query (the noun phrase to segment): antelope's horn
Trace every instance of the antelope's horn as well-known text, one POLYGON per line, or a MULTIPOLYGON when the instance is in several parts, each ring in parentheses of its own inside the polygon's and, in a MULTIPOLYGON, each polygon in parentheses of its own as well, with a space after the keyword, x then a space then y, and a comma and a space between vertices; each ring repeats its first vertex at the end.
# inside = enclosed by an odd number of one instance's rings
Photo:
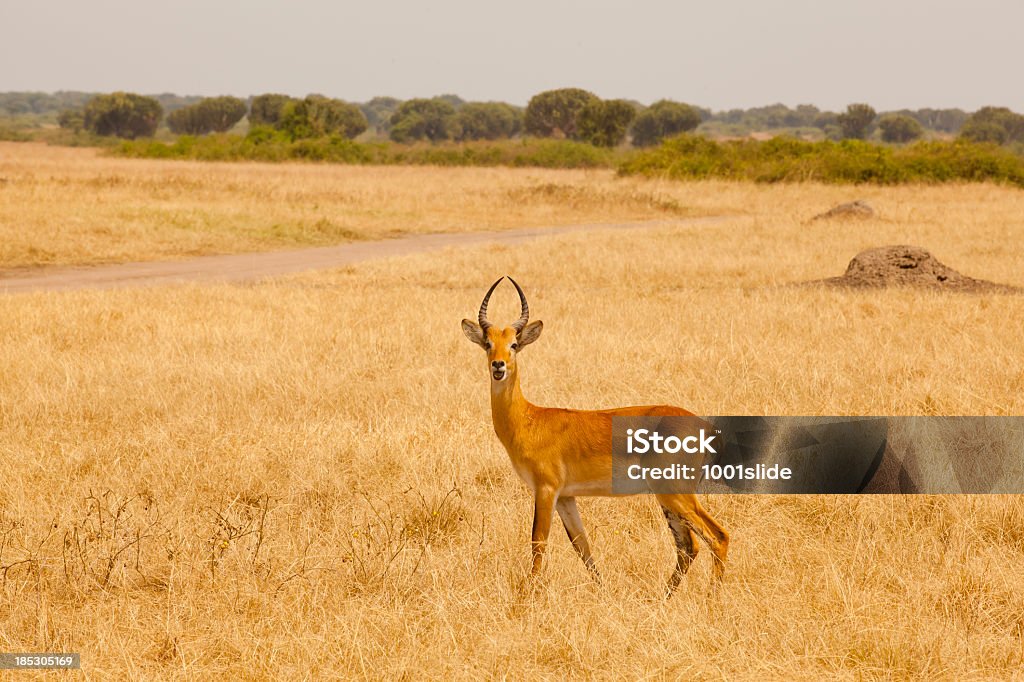
POLYGON ((489 299, 494 290, 504 277, 502 277, 493 283, 483 299, 478 314, 478 321, 481 328, 486 331, 491 325, 487 319, 487 311, 489 299))
POLYGON ((510 277, 508 277, 517 290, 521 304, 521 317, 516 322, 512 324, 512 328, 516 330, 517 334, 521 332, 529 321, 529 310, 527 301, 524 292, 515 280, 510 277))

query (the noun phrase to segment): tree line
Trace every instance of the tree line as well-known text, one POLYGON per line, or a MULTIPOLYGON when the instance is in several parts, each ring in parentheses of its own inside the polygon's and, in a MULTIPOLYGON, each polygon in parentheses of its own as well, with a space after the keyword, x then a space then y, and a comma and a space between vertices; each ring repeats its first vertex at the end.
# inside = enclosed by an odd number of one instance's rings
MULTIPOLYGON (((234 97, 184 98, 163 94, 169 114, 158 97, 119 92, 93 96, 84 101, 75 94, 64 93, 57 101, 76 104, 61 110, 57 120, 62 127, 88 130, 94 134, 132 139, 152 136, 164 119, 171 133, 197 135, 228 131, 246 117, 256 134, 280 134, 293 140, 329 136, 355 138, 368 130, 397 142, 494 140, 524 135, 575 140, 601 147, 615 147, 628 141, 636 147, 652 146, 669 137, 694 130, 703 123, 740 126, 752 129, 817 128, 829 139, 865 139, 875 134, 887 143, 907 143, 922 137, 927 130, 956 134, 973 141, 1006 144, 1024 142, 1024 117, 1004 107, 985 107, 972 114, 956 109, 925 109, 878 113, 868 104, 855 103, 838 113, 823 111, 809 104, 792 109, 782 104, 716 113, 685 103, 662 99, 649 106, 623 99, 603 99, 580 88, 562 88, 539 93, 523 108, 502 102, 467 102, 455 95, 404 100, 383 96, 358 104, 314 94, 299 98, 269 92, 246 100, 234 97)), ((0 107, 8 106, 3 97, 18 93, 0 93, 0 107)))
MULTIPOLYGON (((873 127, 877 125, 882 141, 893 143, 906 143, 922 137, 926 129, 920 119, 934 116, 935 110, 921 110, 917 112, 891 112, 879 116, 868 104, 853 104, 848 107, 846 112, 836 117, 843 138, 865 139, 873 127)), ((1024 117, 1005 107, 986 106, 971 114, 964 113, 962 123, 950 132, 958 132, 959 137, 974 142, 989 142, 1001 145, 1013 143, 1024 143, 1024 117)), ((941 123, 932 118, 933 125, 941 123)))
MULTIPOLYGON (((51 93, 28 91, 17 91, 15 92, 0 92, 0 117, 10 118, 19 117, 32 117, 43 120, 51 120, 63 111, 82 108, 99 93, 76 91, 59 91, 51 93)), ((183 96, 171 93, 148 95, 158 101, 166 112, 202 101, 202 96, 183 96)))

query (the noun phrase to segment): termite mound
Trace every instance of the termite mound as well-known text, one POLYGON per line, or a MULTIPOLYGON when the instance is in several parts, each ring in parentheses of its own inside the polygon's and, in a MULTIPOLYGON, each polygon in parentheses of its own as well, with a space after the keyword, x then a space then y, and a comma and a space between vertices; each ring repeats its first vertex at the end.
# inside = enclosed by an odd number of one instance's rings
POLYGON ((1022 288, 997 283, 964 275, 937 260, 931 253, 921 247, 905 245, 891 245, 864 250, 852 259, 843 275, 810 283, 829 286, 857 288, 910 287, 927 288, 942 291, 966 293, 1021 293, 1022 288))

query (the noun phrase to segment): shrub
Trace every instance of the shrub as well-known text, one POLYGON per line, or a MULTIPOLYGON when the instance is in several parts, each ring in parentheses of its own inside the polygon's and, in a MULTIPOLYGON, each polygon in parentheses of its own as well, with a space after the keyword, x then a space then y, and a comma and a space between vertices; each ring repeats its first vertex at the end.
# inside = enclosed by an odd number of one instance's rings
POLYGON ((908 115, 900 114, 887 114, 879 119, 879 126, 883 141, 893 143, 906 143, 921 137, 925 131, 918 121, 908 115))
POLYGON ((337 134, 320 138, 292 140, 286 132, 274 130, 268 126, 256 126, 245 136, 226 134, 215 134, 202 137, 182 135, 172 144, 154 141, 138 142, 124 142, 115 151, 118 155, 130 157, 192 159, 208 161, 228 161, 247 160, 270 161, 305 160, 356 164, 369 162, 373 156, 366 147, 337 134))
POLYGON ((279 123, 285 105, 296 100, 288 95, 268 93, 254 97, 251 102, 248 116, 250 124, 254 126, 268 125, 275 126, 279 123))
POLYGON ((812 125, 824 131, 825 130, 831 127, 839 129, 839 122, 838 124, 839 115, 829 111, 825 111, 817 114, 813 119, 812 125))
POLYGON ((497 166, 563 168, 583 168, 614 167, 617 157, 613 151, 595 147, 589 144, 565 140, 527 138, 522 140, 493 142, 474 142, 448 145, 426 144, 407 146, 381 146, 376 149, 375 163, 453 166, 497 166))
POLYGON ((112 152, 120 156, 170 159, 288 161, 300 160, 355 164, 365 163, 458 166, 498 166, 564 168, 611 168, 623 157, 622 153, 573 141, 529 138, 521 140, 484 141, 453 144, 422 143, 411 145, 401 145, 385 142, 368 144, 352 141, 339 135, 328 137, 293 140, 288 133, 268 126, 257 126, 250 129, 247 135, 217 134, 200 137, 184 135, 171 144, 153 141, 124 142, 112 152))
POLYGON ((342 135, 334 135, 313 139, 305 139, 296 141, 290 150, 291 158, 319 161, 326 161, 353 164, 368 163, 371 159, 369 152, 361 145, 342 135))
POLYGON ((596 146, 605 147, 615 147, 623 141, 630 124, 636 116, 636 110, 633 105, 624 100, 594 100, 585 105, 579 112, 577 116, 577 137, 596 146))
POLYGON ((226 132, 241 120, 246 114, 247 107, 244 101, 234 97, 225 96, 204 99, 198 103, 175 110, 168 114, 167 123, 170 130, 175 133, 182 134, 200 135, 215 132, 226 132))
POLYGON ((319 95, 309 95, 305 99, 286 103, 282 109, 277 128, 286 132, 293 140, 338 135, 351 139, 365 131, 368 126, 366 118, 358 106, 340 100, 327 98, 319 95))
POLYGON ((640 147, 652 146, 661 142, 664 138, 669 137, 693 130, 701 123, 701 116, 697 109, 689 105, 668 100, 660 100, 638 114, 632 126, 633 144, 640 147))
POLYGON ((968 117, 967 113, 959 109, 937 109, 925 108, 914 111, 901 112, 912 116, 927 129, 950 133, 955 133, 960 129, 968 117))
POLYGON ((524 128, 527 134, 543 137, 557 136, 575 139, 577 132, 577 115, 587 104, 599 100, 594 94, 578 88, 565 88, 542 92, 532 97, 526 109, 524 119, 524 128))
POLYGON ((988 121, 972 121, 965 124, 960 132, 960 137, 968 141, 980 143, 993 143, 998 145, 1002 145, 1008 143, 1008 135, 1005 127, 994 122, 988 121))
POLYGON ((447 103, 457 110, 467 103, 460 96, 453 94, 441 94, 431 99, 442 101, 447 103))
POLYGON ((360 108, 366 117, 369 125, 379 134, 387 132, 390 128, 390 119, 394 113, 401 104, 401 100, 393 97, 375 97, 367 102, 360 105, 360 108))
POLYGON ((131 139, 138 137, 150 137, 155 133, 163 113, 162 107, 156 99, 132 93, 116 92, 109 94, 96 96, 88 102, 84 110, 83 123, 86 129, 100 136, 113 136, 131 139))
POLYGON ((1024 116, 1017 114, 1005 107, 984 107, 970 116, 964 124, 960 131, 960 135, 965 139, 976 142, 993 142, 997 144, 1004 144, 1024 141, 1024 116))
POLYGON ((836 120, 842 131, 843 137, 847 139, 864 139, 867 135, 868 130, 876 115, 875 109, 866 104, 852 104, 847 107, 847 111, 839 115, 836 120))
POLYGON ((521 132, 523 115, 521 110, 511 105, 500 102, 480 102, 478 103, 468 103, 459 108, 456 115, 456 123, 458 131, 457 140, 491 140, 515 136, 521 132))
POLYGON ((61 128, 77 132, 84 128, 84 115, 82 111, 77 109, 67 109, 60 112, 57 119, 58 124, 61 128))
POLYGON ((525 141, 513 156, 509 165, 521 167, 568 168, 596 168, 614 166, 615 158, 612 154, 612 150, 598 148, 588 144, 566 140, 542 140, 525 141))
POLYGON ((457 134, 456 112, 453 105, 443 99, 435 98, 433 99, 413 99, 403 102, 392 116, 390 135, 391 139, 397 142, 409 142, 426 138, 433 142, 450 139, 457 134))
POLYGON ((922 142, 896 149, 859 140, 809 142, 780 136, 766 141, 749 140, 718 142, 694 135, 683 135, 667 140, 659 147, 639 153, 620 166, 620 173, 686 179, 721 178, 762 182, 816 181, 834 183, 894 184, 908 182, 987 181, 1008 182, 1024 188, 1024 158, 993 145, 980 145, 965 141, 947 142, 942 141, 922 142))

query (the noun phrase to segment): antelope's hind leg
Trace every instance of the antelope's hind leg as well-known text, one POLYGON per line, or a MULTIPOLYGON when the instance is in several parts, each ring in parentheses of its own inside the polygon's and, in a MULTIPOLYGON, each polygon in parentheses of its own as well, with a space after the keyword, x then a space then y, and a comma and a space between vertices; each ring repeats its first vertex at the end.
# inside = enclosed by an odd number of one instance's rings
POLYGON ((677 555, 677 562, 674 570, 670 578, 667 590, 669 596, 675 591, 697 555, 699 550, 698 540, 695 534, 683 521, 677 513, 663 506, 662 509, 675 543, 677 555))
POLYGON ((596 580, 600 581, 600 576, 591 552, 591 548, 574 497, 560 497, 556 503, 556 509, 574 548, 587 568, 596 580))
POLYGON ((713 573, 715 580, 721 580, 724 574, 725 562, 727 557, 729 542, 729 534, 701 505, 695 494, 658 494, 656 497, 661 505, 668 510, 675 513, 685 524, 692 531, 708 545, 715 558, 713 573))

